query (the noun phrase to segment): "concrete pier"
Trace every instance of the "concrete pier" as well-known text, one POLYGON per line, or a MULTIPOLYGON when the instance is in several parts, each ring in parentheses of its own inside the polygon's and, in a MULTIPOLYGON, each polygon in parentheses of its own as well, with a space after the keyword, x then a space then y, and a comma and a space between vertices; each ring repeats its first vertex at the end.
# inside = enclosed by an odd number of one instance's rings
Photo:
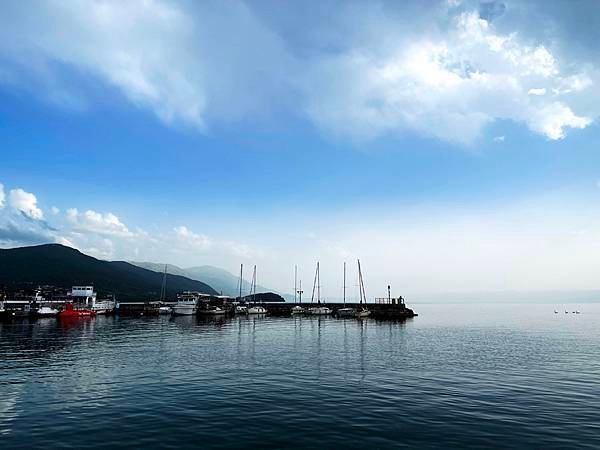
MULTIPOLYGON (((367 307, 371 312, 370 317, 381 319, 401 319, 414 317, 418 316, 414 311, 403 304, 395 304, 369 303, 362 305, 367 307)), ((295 306, 300 306, 304 308, 316 307, 317 303, 300 303, 286 302, 284 303, 267 303, 263 304, 271 315, 284 316, 291 314, 291 309, 295 306)), ((342 308, 358 308, 362 306, 358 303, 321 303, 321 306, 326 306, 334 312, 342 308)))

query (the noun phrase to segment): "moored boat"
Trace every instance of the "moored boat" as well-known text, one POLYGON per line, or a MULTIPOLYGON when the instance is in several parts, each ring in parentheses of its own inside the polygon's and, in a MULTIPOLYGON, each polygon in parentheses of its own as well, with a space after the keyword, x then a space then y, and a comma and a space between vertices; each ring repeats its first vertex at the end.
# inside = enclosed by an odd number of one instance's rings
POLYGON ((197 305, 196 300, 180 299, 172 308, 172 314, 176 316, 183 315, 193 315, 197 313, 197 305))
POLYGON ((269 311, 263 306, 256 304, 256 284, 257 278, 256 265, 254 265, 253 274, 249 295, 252 299, 252 304, 246 307, 246 315, 255 314, 265 314, 269 311))
POLYGON ((253 306, 249 306, 247 309, 246 314, 265 314, 268 312, 266 308, 263 306, 259 305, 255 305, 253 306))
POLYGON ((338 309, 334 312, 334 316, 338 318, 345 318, 354 317, 356 313, 355 309, 350 307, 346 307, 346 264, 344 261, 343 270, 343 301, 344 307, 338 309))
POLYGON ((313 287, 311 299, 311 304, 313 304, 316 289, 317 295, 317 306, 311 306, 306 310, 306 314, 313 315, 329 315, 332 313, 331 309, 324 305, 321 305, 320 288, 320 277, 319 262, 317 262, 313 287))
POLYGON ((292 307, 290 311, 291 314, 294 315, 304 314, 306 312, 305 308, 302 307, 298 305, 292 307))
POLYGON ((366 306, 366 299, 367 299, 364 287, 364 283, 361 269, 360 260, 357 260, 358 264, 358 270, 360 301, 360 305, 355 314, 357 318, 366 318, 371 314, 370 310, 366 306))
POLYGON ((35 315, 38 317, 56 317, 59 312, 59 310, 51 307, 49 306, 42 306, 36 311, 35 315))
POLYGON ((172 308, 168 306, 160 306, 158 309, 158 310, 159 315, 167 315, 172 313, 172 308))
POLYGON ((353 308, 347 307, 343 307, 345 308, 340 308, 335 311, 334 315, 339 318, 343 318, 354 317, 356 314, 356 310, 353 308))
POLYGON ((59 318, 67 318, 88 317, 93 317, 97 314, 95 311, 87 309, 75 309, 73 303, 66 303, 66 309, 59 312, 58 315, 59 318))
POLYGON ((210 305, 209 304, 206 308, 202 308, 198 309, 198 314, 207 315, 221 315, 226 313, 225 309, 218 306, 210 305))
POLYGON ((310 315, 329 315, 333 312, 332 311, 331 309, 325 306, 317 306, 319 307, 314 307, 308 308, 307 312, 306 313, 310 315))

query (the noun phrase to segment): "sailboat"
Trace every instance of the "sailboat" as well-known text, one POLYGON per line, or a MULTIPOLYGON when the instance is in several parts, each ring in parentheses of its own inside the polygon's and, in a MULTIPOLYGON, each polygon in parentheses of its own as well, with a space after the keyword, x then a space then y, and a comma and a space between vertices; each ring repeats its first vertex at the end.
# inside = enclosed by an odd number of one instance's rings
POLYGON ((350 307, 346 307, 346 264, 344 261, 343 272, 343 301, 344 307, 337 310, 335 314, 339 318, 350 317, 354 317, 356 313, 355 309, 350 307))
POLYGON ((254 265, 253 276, 250 291, 250 295, 252 295, 252 305, 247 308, 246 314, 266 314, 267 310, 264 306, 256 305, 256 265, 254 265))
MULTIPOLYGON (((297 266, 295 266, 295 274, 294 299, 294 303, 296 303, 297 296, 299 293, 300 299, 300 303, 301 305, 302 295, 302 283, 300 279, 300 287, 298 290, 297 281, 297 266)), ((292 315, 297 314, 303 314, 307 311, 303 307, 299 305, 296 305, 292 307, 290 311, 292 315)))
POLYGON ((372 313, 367 309, 366 304, 366 295, 364 287, 364 283, 361 269, 360 260, 356 260, 358 261, 358 269, 359 285, 360 301, 360 305, 356 313, 356 318, 363 318, 367 317, 372 313), (364 300, 364 305, 362 304, 364 300))
POLYGON ((313 285, 312 295, 311 300, 311 305, 314 301, 315 287, 317 291, 317 307, 310 307, 307 311, 308 314, 315 315, 331 315, 331 309, 321 304, 320 293, 320 279, 319 262, 317 262, 315 277, 313 285))
POLYGON ((171 307, 164 305, 165 300, 166 296, 166 289, 167 269, 167 265, 165 264, 162 283, 161 288, 159 312, 162 315, 171 314, 171 307))
POLYGON ((237 300, 237 305, 235 308, 235 313, 238 314, 246 314, 247 312, 247 306, 241 304, 242 300, 243 275, 243 264, 241 264, 240 267, 239 288, 239 296, 237 300))

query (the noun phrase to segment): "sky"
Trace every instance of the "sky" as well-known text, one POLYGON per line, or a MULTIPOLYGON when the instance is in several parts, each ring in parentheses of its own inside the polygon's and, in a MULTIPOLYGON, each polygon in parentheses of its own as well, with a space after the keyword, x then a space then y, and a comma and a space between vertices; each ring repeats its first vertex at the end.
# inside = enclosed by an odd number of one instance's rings
POLYGON ((341 294, 343 261, 348 263, 349 291, 355 296, 356 260, 360 257, 368 296, 385 295, 388 283, 396 294, 530 290, 600 290, 600 154, 598 150, 600 105, 600 7, 595 0, 469 1, 245 1, 80 0, 28 0, 0 4, 0 246, 5 248, 52 242, 64 244, 101 259, 151 261, 182 266, 215 265, 237 273, 240 264, 258 267, 258 283, 291 293, 297 264, 305 292, 311 289, 316 262, 320 260, 323 295, 336 298, 341 294))

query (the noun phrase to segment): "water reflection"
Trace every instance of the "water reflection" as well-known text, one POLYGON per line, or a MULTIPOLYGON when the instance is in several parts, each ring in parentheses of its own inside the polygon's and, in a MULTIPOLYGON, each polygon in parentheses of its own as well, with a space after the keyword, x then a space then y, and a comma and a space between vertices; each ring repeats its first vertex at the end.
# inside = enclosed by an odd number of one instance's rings
POLYGON ((396 448, 400 442, 410 448, 435 447, 495 447, 494 435, 503 435, 505 447, 581 447, 584 442, 591 448, 600 448, 596 414, 600 399, 597 379, 600 356, 598 314, 542 319, 523 325, 522 310, 502 323, 478 322, 472 318, 458 325, 455 317, 425 315, 412 321, 338 320, 327 317, 192 317, 96 318, 67 326, 57 320, 17 321, 0 324, 0 438, 3 448, 24 447, 110 448, 128 446, 191 447, 201 442, 204 447, 287 447, 316 448, 353 447, 396 448))

